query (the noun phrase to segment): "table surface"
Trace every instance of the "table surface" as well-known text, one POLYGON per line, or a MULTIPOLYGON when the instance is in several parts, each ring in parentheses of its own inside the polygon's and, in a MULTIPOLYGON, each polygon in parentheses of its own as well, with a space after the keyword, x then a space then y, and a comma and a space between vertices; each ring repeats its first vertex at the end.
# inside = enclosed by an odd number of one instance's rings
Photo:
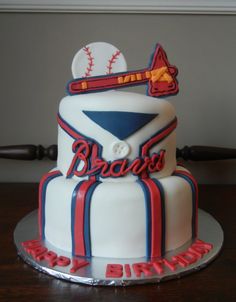
POLYGON ((236 232, 235 213, 236 207, 236 185, 204 185, 200 186, 200 208, 213 215, 223 228, 225 238, 223 248, 219 256, 210 264, 202 270, 193 274, 178 279, 160 283, 161 284, 135 286, 129 287, 94 287, 83 285, 75 284, 53 278, 45 274, 39 272, 24 263, 17 255, 13 240, 13 231, 18 221, 31 211, 37 208, 38 185, 27 183, 19 184, 0 184, 0 228, 1 234, 0 257, 0 301, 58 301, 133 301, 138 302, 151 301, 155 299, 158 301, 192 301, 223 301, 227 302, 232 301, 236 301, 236 232))

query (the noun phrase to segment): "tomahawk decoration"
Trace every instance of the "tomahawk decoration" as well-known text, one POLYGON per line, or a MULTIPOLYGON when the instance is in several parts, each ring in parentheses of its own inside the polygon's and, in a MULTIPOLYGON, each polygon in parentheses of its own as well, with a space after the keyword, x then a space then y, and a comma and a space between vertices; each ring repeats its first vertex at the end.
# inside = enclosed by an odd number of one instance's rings
POLYGON ((146 84, 147 86, 147 95, 155 97, 159 97, 172 95, 178 93, 178 84, 176 77, 178 72, 175 66, 170 65, 165 52, 159 43, 156 45, 154 53, 152 54, 148 68, 132 71, 126 71, 126 65, 124 57, 120 51, 107 46, 105 60, 104 56, 99 56, 99 52, 100 46, 104 46, 102 42, 98 42, 86 46, 77 53, 72 64, 72 72, 75 77, 79 76, 79 77, 69 82, 68 85, 67 90, 70 95, 103 91, 128 87, 146 84), (96 57, 93 53, 93 50, 96 46, 96 57), (103 69, 97 67, 97 65, 104 65, 103 69), (100 60, 99 57, 103 57, 102 63, 100 60), (81 62, 78 65, 77 62, 81 62), (98 69, 100 73, 97 73, 98 69))

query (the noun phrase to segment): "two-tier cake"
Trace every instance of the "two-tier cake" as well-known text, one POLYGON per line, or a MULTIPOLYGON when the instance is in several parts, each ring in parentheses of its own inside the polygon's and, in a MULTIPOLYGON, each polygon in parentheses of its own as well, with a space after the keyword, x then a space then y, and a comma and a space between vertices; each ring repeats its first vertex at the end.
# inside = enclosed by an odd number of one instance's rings
MULTIPOLYGON (((184 268, 198 261, 211 251, 213 245, 198 239, 198 186, 190 172, 176 163, 176 132, 177 120, 174 108, 164 97, 178 92, 177 69, 169 63, 162 47, 157 44, 149 66, 145 69, 133 71, 126 71, 126 64, 120 51, 104 43, 89 44, 78 52, 73 60, 72 69, 75 78, 67 86, 68 95, 61 100, 58 115, 58 154, 57 167, 43 176, 40 183, 38 221, 39 237, 22 243, 23 248, 35 261, 48 263, 50 267, 69 267, 70 274, 76 274, 81 268, 88 267, 96 258, 105 265, 103 270, 104 278, 138 278, 143 274, 146 278, 156 274, 161 275, 165 270, 174 271, 179 267, 184 268), (125 92, 118 89, 142 84, 147 84, 147 96, 132 92, 125 92), (172 256, 166 259, 168 253, 172 256)), ((91 271, 96 275, 96 264, 91 271)), ((82 270, 82 275, 86 277, 86 273, 82 270)))

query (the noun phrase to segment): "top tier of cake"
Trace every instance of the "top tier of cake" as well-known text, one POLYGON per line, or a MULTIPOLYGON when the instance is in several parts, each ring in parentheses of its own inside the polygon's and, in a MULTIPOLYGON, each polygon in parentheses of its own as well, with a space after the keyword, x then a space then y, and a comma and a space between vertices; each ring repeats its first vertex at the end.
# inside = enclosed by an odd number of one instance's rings
POLYGON ((58 167, 65 177, 73 178, 77 180, 86 179, 93 176, 102 181, 134 181, 143 173, 151 174, 155 178, 160 178, 168 176, 172 174, 176 167, 176 145, 175 132, 176 122, 175 111, 171 104, 163 99, 158 99, 134 93, 114 91, 68 96, 62 99, 59 109, 58 122, 59 126, 58 143, 58 167))

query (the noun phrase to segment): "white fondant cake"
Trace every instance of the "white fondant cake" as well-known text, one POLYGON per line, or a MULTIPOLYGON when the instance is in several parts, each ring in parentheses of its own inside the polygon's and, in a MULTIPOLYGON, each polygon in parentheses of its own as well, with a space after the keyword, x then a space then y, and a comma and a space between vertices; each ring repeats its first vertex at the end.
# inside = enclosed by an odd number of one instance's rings
POLYGON ((42 179, 40 185, 39 214, 39 228, 41 239, 46 240, 56 247, 71 253, 75 256, 125 258, 150 257, 163 257, 166 252, 177 248, 197 236, 197 184, 189 172, 182 167, 176 165, 176 139, 175 130, 177 122, 174 107, 164 99, 159 99, 134 93, 122 92, 111 90, 109 91, 68 96, 62 99, 59 109, 58 120, 58 155, 57 168, 45 175, 42 179))

